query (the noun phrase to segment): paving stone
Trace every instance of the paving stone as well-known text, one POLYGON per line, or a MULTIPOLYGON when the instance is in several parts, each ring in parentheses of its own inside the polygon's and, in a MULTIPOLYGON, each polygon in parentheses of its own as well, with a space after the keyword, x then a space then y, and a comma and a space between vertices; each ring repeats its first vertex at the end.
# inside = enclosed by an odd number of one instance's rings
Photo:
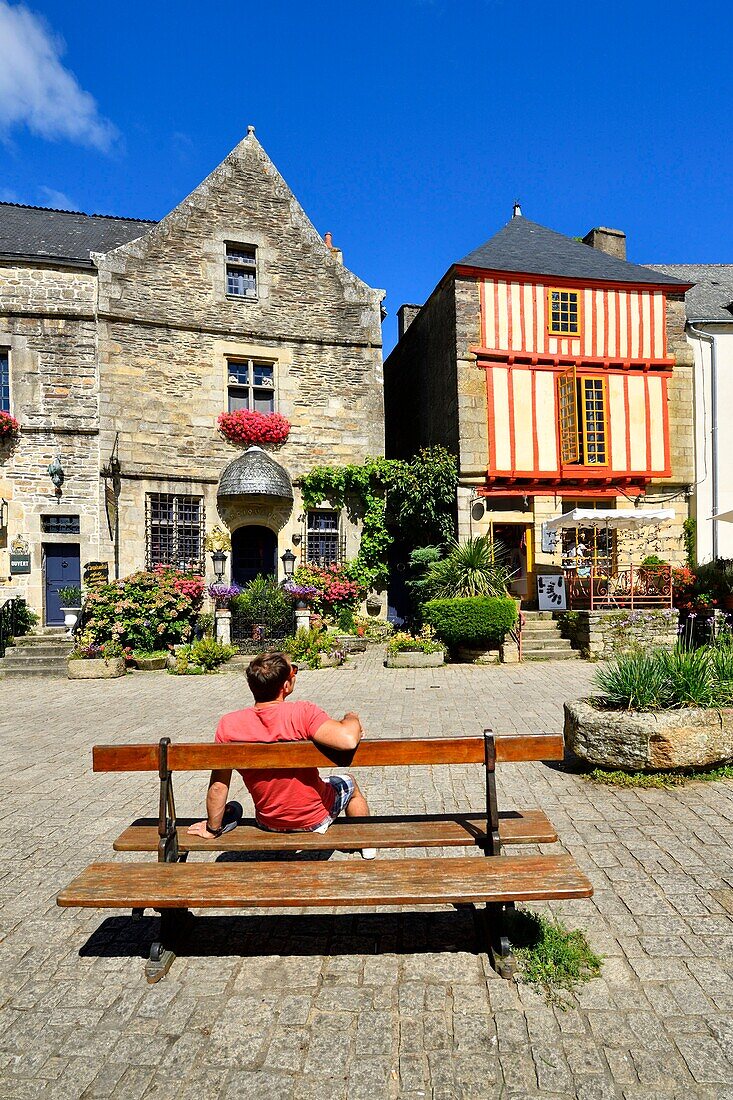
MULTIPOLYGON (((111 841, 132 819, 156 813, 155 777, 141 775, 98 776, 89 769, 89 746, 98 739, 122 744, 155 740, 163 722, 175 739, 201 740, 242 697, 241 679, 227 673, 205 680, 135 675, 113 683, 0 684, 1 771, 8 795, 0 805, 0 917, 4 935, 0 965, 0 1098, 57 1100, 201 1100, 203 1096, 291 1100, 472 1100, 484 1096, 648 1100, 733 1100, 733 858, 733 787, 725 782, 660 790, 619 791, 539 763, 498 768, 499 801, 506 806, 542 806, 559 829, 561 841, 598 882, 594 899, 533 906, 584 930, 605 959, 602 978, 564 997, 564 1008, 551 1007, 535 989, 502 981, 476 950, 470 914, 440 907, 425 911, 209 914, 196 918, 189 954, 179 957, 165 980, 151 988, 142 979, 142 960, 158 926, 150 911, 135 925, 126 914, 56 909, 53 895, 90 861, 113 859, 111 841), (41 797, 49 806, 48 823, 40 829, 27 803, 41 797)), ((304 671, 298 690, 334 714, 356 708, 371 736, 475 734, 490 720, 497 732, 560 730, 563 700, 587 694, 594 668, 579 662, 488 669, 452 665, 425 675, 383 669, 377 649, 355 659, 354 674, 304 671)), ((378 813, 480 809, 483 793, 479 767, 364 771, 358 776, 378 813)), ((201 813, 207 777, 184 774, 175 784, 179 815, 201 813)), ((237 797, 248 800, 237 777, 237 797)))

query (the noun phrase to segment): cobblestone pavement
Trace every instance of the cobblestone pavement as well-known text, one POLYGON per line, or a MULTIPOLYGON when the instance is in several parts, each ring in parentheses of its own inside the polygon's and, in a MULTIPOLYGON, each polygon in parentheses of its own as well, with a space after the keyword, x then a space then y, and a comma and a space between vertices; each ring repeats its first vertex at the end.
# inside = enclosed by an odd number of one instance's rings
MULTIPOLYGON (((594 898, 553 906, 571 926, 582 927, 605 960, 602 977, 584 987, 562 1012, 528 989, 498 979, 477 947, 469 914, 448 909, 206 915, 198 918, 189 951, 158 986, 146 986, 141 968, 157 922, 151 915, 134 924, 127 913, 57 909, 54 894, 91 861, 112 858, 111 841, 135 817, 156 812, 156 784, 153 775, 92 775, 90 749, 93 743, 210 738, 219 714, 248 702, 242 670, 204 679, 140 673, 112 682, 0 682, 2 805, 0 1001, 0 1098, 196 1098, 359 1100, 515 1097, 733 1098, 733 784, 694 784, 678 790, 625 791, 594 786, 581 777, 538 764, 501 766, 499 784, 503 806, 542 806, 595 886, 594 898)), ((561 728, 561 701, 586 692, 593 668, 580 663, 408 671, 386 671, 375 652, 355 659, 354 668, 301 673, 298 694, 312 698, 337 715, 352 707, 361 713, 370 736, 477 733, 488 723, 498 731, 554 731, 561 728)), ((481 808, 480 767, 364 771, 360 778, 376 812, 481 808)), ((205 777, 178 784, 178 813, 197 814, 202 806, 205 777)))

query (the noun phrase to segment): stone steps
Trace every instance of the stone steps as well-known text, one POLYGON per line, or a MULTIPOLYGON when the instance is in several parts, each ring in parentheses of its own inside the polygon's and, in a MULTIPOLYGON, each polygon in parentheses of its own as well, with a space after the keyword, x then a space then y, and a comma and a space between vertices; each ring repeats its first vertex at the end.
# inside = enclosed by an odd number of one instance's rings
POLYGON ((551 660, 580 660, 580 654, 572 648, 571 642, 560 634, 559 625, 551 612, 528 611, 523 613, 524 621, 522 632, 522 659, 530 661, 551 660))
POLYGON ((15 644, 6 648, 5 655, 0 661, 0 678, 67 678, 67 659, 73 648, 73 641, 67 637, 64 628, 46 628, 42 631, 16 639, 15 644))

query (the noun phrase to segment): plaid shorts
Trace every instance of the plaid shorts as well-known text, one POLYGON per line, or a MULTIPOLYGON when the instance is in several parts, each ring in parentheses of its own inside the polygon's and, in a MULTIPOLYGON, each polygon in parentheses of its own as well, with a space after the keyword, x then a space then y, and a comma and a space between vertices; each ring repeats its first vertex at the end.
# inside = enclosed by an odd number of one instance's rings
POLYGON ((334 802, 330 813, 318 824, 305 829, 295 830, 281 830, 271 828, 257 821, 258 827, 268 832, 303 832, 308 831, 325 833, 334 821, 346 808, 354 792, 355 782, 349 774, 328 776, 325 780, 334 788, 335 794, 334 802))
POLYGON ((329 776, 326 780, 335 790, 335 798, 331 812, 322 822, 306 831, 325 833, 337 816, 345 810, 354 792, 355 782, 349 774, 329 776))

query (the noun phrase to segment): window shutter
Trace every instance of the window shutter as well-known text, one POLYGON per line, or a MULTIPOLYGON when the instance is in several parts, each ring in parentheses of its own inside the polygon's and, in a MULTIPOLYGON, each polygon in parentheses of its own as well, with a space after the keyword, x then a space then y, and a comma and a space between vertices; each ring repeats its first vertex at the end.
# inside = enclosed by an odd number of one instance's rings
POLYGON ((577 391, 576 378, 576 368, 573 366, 558 377, 558 398, 560 427, 561 459, 562 464, 577 463, 580 459, 579 432, 576 395, 577 391))

